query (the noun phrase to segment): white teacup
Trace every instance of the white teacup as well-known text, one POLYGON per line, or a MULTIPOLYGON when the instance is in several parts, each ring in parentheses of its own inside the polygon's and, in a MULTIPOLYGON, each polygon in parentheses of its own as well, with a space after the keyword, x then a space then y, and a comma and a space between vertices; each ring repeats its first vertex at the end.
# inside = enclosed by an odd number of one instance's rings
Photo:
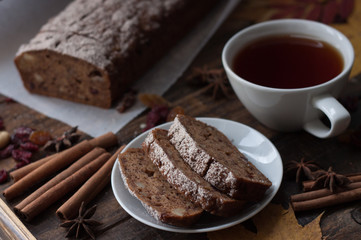
POLYGON ((274 20, 256 24, 240 31, 229 40, 223 49, 222 60, 226 73, 234 90, 238 97, 251 114, 262 123, 270 128, 281 131, 296 131, 302 129, 320 138, 325 138, 337 135, 344 131, 348 126, 350 122, 350 114, 336 99, 339 95, 344 85, 347 81, 354 61, 354 51, 350 41, 341 33, 332 27, 316 22, 307 20, 286 19, 282 20, 274 20), (302 88, 286 89, 266 87, 252 83, 238 76, 232 69, 232 65, 236 54, 246 45, 258 39, 274 35, 281 35, 284 34, 307 35, 314 38, 328 43, 337 49, 342 56, 344 63, 343 69, 340 74, 326 82, 318 85, 302 88), (328 118, 330 123, 330 127, 326 126, 320 119, 323 112, 328 118))

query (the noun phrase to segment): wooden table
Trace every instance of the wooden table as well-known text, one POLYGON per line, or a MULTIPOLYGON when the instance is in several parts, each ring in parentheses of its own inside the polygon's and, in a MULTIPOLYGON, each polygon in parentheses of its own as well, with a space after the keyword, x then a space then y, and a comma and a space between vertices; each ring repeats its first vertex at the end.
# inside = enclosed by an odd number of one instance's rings
MULTIPOLYGON (((305 17, 295 10, 284 13, 285 6, 297 6, 306 12, 310 10, 298 1, 277 1, 284 3, 283 7, 270 1, 242 1, 220 28, 204 48, 181 78, 166 93, 164 97, 171 102, 178 102, 189 116, 215 117, 228 119, 243 123, 257 130, 270 139, 280 152, 284 163, 304 157, 317 162, 324 168, 332 166, 335 171, 342 173, 361 172, 360 150, 350 145, 342 143, 337 138, 327 139, 318 139, 304 132, 284 133, 273 131, 262 125, 252 117, 239 101, 232 91, 227 98, 212 99, 211 94, 191 95, 199 88, 189 85, 185 80, 194 67, 209 66, 221 67, 221 51, 226 41, 234 34, 241 29, 257 22, 266 20, 278 13, 282 17, 305 17)), ((130 217, 119 205, 115 198, 110 185, 91 203, 99 205, 94 218, 100 219, 104 222, 117 222, 109 230, 100 235, 97 239, 208 239, 206 233, 198 234, 179 234, 158 230, 147 226, 130 217)), ((327 240, 346 239, 360 239, 361 226, 353 221, 350 216, 350 211, 359 206, 359 202, 351 203, 319 210, 296 214, 299 223, 306 224, 316 217, 324 210, 320 225, 324 236, 328 236, 327 240)), ((48 130, 55 136, 62 134, 69 126, 48 117, 18 103, 2 103, 0 105, 0 114, 4 119, 7 131, 11 132, 17 127, 23 125, 37 129, 48 130)), ((355 66, 351 74, 355 79, 355 83, 349 83, 347 94, 361 94, 361 76, 357 81, 357 76, 361 71, 360 59, 358 55, 361 44, 361 31, 357 26, 361 17, 361 2, 356 2, 354 10, 347 23, 331 24, 346 34, 354 45, 356 52, 355 66)), ((63 201, 60 201, 30 223, 23 223, 30 233, 38 239, 63 239, 65 235, 65 230, 59 227, 59 221, 54 213, 63 201)), ((143 114, 132 121, 117 133, 120 144, 127 143, 141 132, 140 125, 146 121, 146 111, 143 114)), ((274 202, 288 203, 288 196, 299 191, 295 183, 284 179, 274 202)), ((361 122, 361 108, 352 114, 352 122, 350 127, 357 127, 361 122)), ((9 160, 0 162, 0 168, 10 168, 15 163, 9 160)), ((1 191, 8 187, 12 182, 0 185, 1 191)), ((8 207, 14 206, 15 202, 9 202, 8 207)), ((0 238, 7 236, 3 232, 0 238)), ((0 100, 4 100, 5 96, 1 96, 0 100)), ((20 220, 14 222, 21 225, 20 220)), ((0 197, 6 202, 2 195, 0 197)))

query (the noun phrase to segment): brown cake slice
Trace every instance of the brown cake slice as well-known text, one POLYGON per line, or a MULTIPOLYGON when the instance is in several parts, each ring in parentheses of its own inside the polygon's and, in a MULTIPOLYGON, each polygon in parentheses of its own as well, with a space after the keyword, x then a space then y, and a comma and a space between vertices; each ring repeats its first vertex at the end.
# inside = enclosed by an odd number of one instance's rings
POLYGON ((151 162, 142 149, 131 148, 119 155, 120 170, 125 185, 133 196, 139 199, 149 214, 158 220, 165 223, 178 226, 188 226, 192 224, 201 216, 203 209, 186 199, 185 196, 180 193, 170 185, 155 165, 151 162))
POLYGON ((265 192, 272 184, 252 163, 248 161, 244 155, 234 146, 226 136, 215 128, 193 118, 185 115, 177 115, 173 123, 170 128, 169 133, 170 140, 182 157, 189 165, 192 169, 200 175, 213 186, 232 197, 236 199, 241 199, 251 201, 258 201, 263 198, 265 192))
POLYGON ((167 179, 171 185, 190 199, 202 206, 203 209, 213 214, 221 216, 229 216, 237 214, 244 205, 245 201, 236 200, 231 198, 226 195, 221 193, 215 189, 199 175, 190 168, 188 164, 184 162, 178 152, 170 142, 168 136, 168 131, 161 129, 154 129, 149 133, 142 146, 144 150, 153 163, 158 166, 159 170, 167 179))

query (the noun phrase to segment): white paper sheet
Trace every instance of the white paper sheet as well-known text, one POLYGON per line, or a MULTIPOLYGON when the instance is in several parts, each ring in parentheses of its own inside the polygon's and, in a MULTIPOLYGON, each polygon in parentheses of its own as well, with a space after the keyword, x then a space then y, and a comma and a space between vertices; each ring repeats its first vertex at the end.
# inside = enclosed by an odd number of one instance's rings
MULTIPOLYGON (((103 109, 53 98, 36 95, 28 93, 23 86, 18 73, 13 63, 13 59, 20 45, 29 41, 38 32, 40 28, 48 19, 56 14, 66 6, 70 0, 0 0, 0 93, 13 99, 39 112, 73 126, 78 126, 80 130, 94 137, 101 135, 108 131, 117 132, 145 109, 139 102, 126 112, 121 114, 115 109, 103 109)), ((143 77, 137 82, 134 88, 141 92, 155 93, 161 95, 181 76, 201 49, 240 0, 229 0, 223 1, 189 34, 143 77)))

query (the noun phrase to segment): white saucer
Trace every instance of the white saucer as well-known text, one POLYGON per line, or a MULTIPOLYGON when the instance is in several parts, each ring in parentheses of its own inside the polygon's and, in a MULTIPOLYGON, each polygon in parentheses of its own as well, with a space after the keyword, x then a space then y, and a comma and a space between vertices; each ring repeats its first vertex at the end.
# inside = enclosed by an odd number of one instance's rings
MULTIPOLYGON (((178 227, 162 223, 158 221, 148 214, 138 199, 132 196, 125 187, 121 177, 118 161, 115 162, 112 170, 111 181, 113 192, 117 200, 123 209, 129 213, 133 217, 143 223, 152 227, 167 231, 187 233, 196 233, 213 231, 227 228, 242 222, 252 217, 264 208, 272 199, 278 190, 282 181, 283 171, 282 160, 277 150, 271 142, 263 135, 257 131, 243 124, 229 120, 213 118, 196 118, 215 127, 226 135, 239 150, 272 182, 272 186, 268 189, 263 199, 259 202, 252 204, 234 216, 225 218, 213 216, 207 214, 203 216, 197 223, 190 227, 178 227)), ((148 131, 137 137, 127 145, 123 152, 128 148, 139 148, 147 135, 148 131)), ((168 129, 172 123, 166 123, 156 128, 168 129)))

